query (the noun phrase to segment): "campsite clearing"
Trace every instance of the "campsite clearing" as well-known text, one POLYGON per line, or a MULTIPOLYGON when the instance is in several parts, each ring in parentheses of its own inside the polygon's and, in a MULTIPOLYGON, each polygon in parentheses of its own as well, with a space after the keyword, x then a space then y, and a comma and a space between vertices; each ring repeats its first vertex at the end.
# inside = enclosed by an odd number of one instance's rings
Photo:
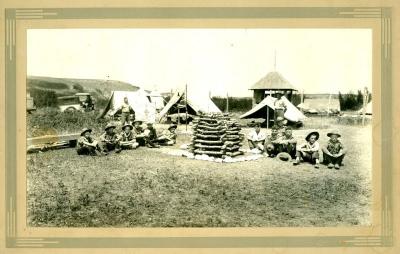
MULTIPOLYGON (((43 227, 51 226, 66 227, 205 227, 330 226, 370 225, 371 221, 370 215, 371 195, 371 125, 364 127, 344 125, 332 125, 319 129, 321 136, 320 144, 325 144, 327 139, 326 134, 332 127, 338 129, 343 135, 343 139, 350 152, 345 159, 345 166, 338 171, 324 167, 315 170, 311 165, 305 164, 298 166, 268 158, 262 158, 256 161, 232 163, 220 163, 201 161, 167 155, 156 149, 141 148, 103 157, 88 157, 76 155, 75 149, 66 149, 28 155, 27 177, 28 225, 43 227)), ((294 134, 301 143, 309 129, 294 130, 294 134)), ((181 144, 189 142, 190 136, 182 133, 178 138, 177 149, 181 144)), ((185 132, 185 126, 179 126, 178 133, 185 132)), ((242 133, 247 133, 250 129, 244 129, 242 133)))

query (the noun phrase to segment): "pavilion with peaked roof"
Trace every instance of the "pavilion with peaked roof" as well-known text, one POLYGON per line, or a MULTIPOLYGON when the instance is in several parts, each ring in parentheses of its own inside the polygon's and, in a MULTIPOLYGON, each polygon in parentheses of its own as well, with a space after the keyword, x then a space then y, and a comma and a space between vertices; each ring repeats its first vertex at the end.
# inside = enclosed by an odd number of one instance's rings
POLYGON ((268 95, 274 96, 277 92, 283 92, 288 100, 292 102, 293 95, 298 90, 291 84, 277 71, 272 71, 274 72, 269 72, 266 76, 262 78, 252 86, 249 90, 253 90, 253 107, 260 102, 268 95))

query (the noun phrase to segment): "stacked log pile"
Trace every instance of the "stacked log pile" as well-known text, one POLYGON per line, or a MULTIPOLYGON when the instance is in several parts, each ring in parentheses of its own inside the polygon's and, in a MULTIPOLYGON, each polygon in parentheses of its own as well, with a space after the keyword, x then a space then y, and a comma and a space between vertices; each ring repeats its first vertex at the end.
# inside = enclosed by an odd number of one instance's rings
POLYGON ((228 156, 233 157, 243 154, 243 151, 240 150, 242 144, 241 143, 244 137, 244 135, 240 133, 241 129, 238 123, 234 120, 226 116, 218 115, 203 115, 193 121, 193 134, 191 147, 190 151, 196 155, 205 155, 224 158, 228 156))

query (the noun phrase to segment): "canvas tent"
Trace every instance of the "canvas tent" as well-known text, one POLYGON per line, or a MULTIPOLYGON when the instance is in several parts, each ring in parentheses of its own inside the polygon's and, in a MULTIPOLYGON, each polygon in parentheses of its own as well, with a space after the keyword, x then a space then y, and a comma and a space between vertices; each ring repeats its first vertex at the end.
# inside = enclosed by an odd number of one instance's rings
POLYGON ((157 111, 161 111, 164 107, 164 99, 160 93, 156 91, 153 91, 149 93, 151 103, 153 103, 157 111))
MULTIPOLYGON (((239 117, 242 118, 264 118, 264 120, 267 116, 267 112, 268 108, 275 109, 274 104, 276 100, 276 98, 269 96, 265 97, 262 101, 249 111, 239 117)), ((287 98, 283 96, 282 98, 287 106, 287 110, 284 115, 285 118, 293 122, 298 122, 306 118, 303 113, 298 110, 287 98)))
MULTIPOLYGON (((214 104, 210 98, 206 96, 204 97, 197 95, 192 95, 188 92, 187 100, 188 114, 193 115, 197 115, 201 112, 206 113, 221 113, 220 109, 214 104)), ((178 112, 178 105, 185 105, 184 101, 185 101, 186 97, 184 92, 179 91, 175 92, 165 107, 161 111, 158 116, 160 122, 165 118, 167 114, 174 114, 178 112)), ((180 111, 182 114, 182 110, 186 110, 184 108, 180 111)))
POLYGON ((135 118, 142 121, 149 122, 155 122, 156 113, 156 109, 154 105, 149 100, 145 91, 140 88, 137 92, 125 91, 113 91, 104 110, 100 113, 99 118, 101 118, 107 115, 111 116, 115 115, 122 104, 124 100, 124 96, 128 98, 128 102, 135 112, 135 118))
MULTIPOLYGON (((366 106, 366 111, 365 111, 367 115, 372 115, 372 101, 370 101, 366 106)), ((363 108, 361 108, 358 112, 359 114, 363 114, 363 108)))
POLYGON ((340 103, 339 99, 337 95, 321 94, 312 94, 304 96, 306 97, 303 102, 296 106, 303 111, 305 113, 315 114, 322 113, 339 113, 340 111, 340 103))

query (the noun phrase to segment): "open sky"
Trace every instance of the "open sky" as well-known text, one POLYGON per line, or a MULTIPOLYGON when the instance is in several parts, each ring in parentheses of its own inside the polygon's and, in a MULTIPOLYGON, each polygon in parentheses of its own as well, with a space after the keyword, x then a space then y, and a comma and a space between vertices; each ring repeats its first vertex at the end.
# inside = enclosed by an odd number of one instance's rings
POLYGON ((27 71, 28 75, 40 76, 121 80, 151 90, 155 89, 161 92, 184 87, 187 82, 190 92, 216 95, 251 96, 250 87, 269 72, 275 70, 279 72, 299 90, 308 93, 333 93, 355 91, 367 86, 371 92, 372 82, 372 31, 368 29, 30 29, 28 33, 28 48, 27 71))

